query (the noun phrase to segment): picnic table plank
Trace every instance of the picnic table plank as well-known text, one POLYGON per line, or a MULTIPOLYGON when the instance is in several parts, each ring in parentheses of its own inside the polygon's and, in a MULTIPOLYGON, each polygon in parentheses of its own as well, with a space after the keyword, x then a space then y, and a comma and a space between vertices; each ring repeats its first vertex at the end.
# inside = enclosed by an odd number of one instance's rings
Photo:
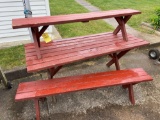
POLYGON ((13 29, 21 28, 32 27, 46 26, 51 25, 62 24, 67 23, 80 22, 94 20, 108 18, 117 17, 128 16, 138 14, 142 13, 141 12, 137 10, 129 9, 122 9, 120 10, 116 10, 104 11, 92 12, 88 13, 74 14, 64 15, 48 16, 39 17, 27 18, 23 18, 13 19, 12 21, 12 25, 13 29))
POLYGON ((80 22, 86 22, 91 20, 95 20, 107 18, 114 18, 117 20, 118 24, 118 25, 114 31, 113 32, 114 35, 117 35, 120 30, 121 30, 123 38, 124 41, 128 41, 128 38, 126 30, 125 25, 132 15, 138 14, 142 13, 140 11, 131 9, 123 9, 119 10, 101 11, 96 12, 84 13, 75 14, 63 15, 48 16, 29 18, 25 18, 13 19, 12 21, 12 25, 13 29, 30 27, 32 31, 33 38, 34 40, 37 57, 39 59, 43 58, 42 57, 40 49, 41 47, 40 38, 41 36, 45 31, 48 27, 50 25, 63 24, 67 23, 80 22), (41 29, 37 28, 39 27, 42 26, 42 28, 41 29))
POLYGON ((18 86, 17 93, 15 99, 16 100, 21 100, 25 99, 38 98, 42 96, 47 96, 61 93, 60 94, 69 92, 82 90, 94 88, 98 88, 102 87, 118 85, 131 84, 135 83, 144 82, 152 80, 151 76, 146 73, 143 69, 139 68, 135 68, 135 69, 126 70, 122 70, 117 72, 113 71, 109 71, 100 73, 95 73, 83 75, 75 76, 68 77, 56 78, 49 80, 44 80, 29 82, 20 83, 19 88, 18 86))
MULTIPOLYGON (((45 58, 53 56, 53 57, 55 56, 59 57, 57 56, 61 56, 69 53, 71 54, 77 52, 75 53, 80 52, 82 52, 88 50, 90 50, 96 48, 106 48, 115 46, 114 43, 106 44, 109 42, 104 42, 101 41, 93 43, 87 42, 89 43, 82 45, 84 44, 75 44, 75 47, 74 45, 68 46, 66 46, 62 47, 64 46, 58 47, 50 46, 44 49, 42 49, 42 52, 41 52, 43 56, 44 57, 41 59, 37 59, 36 54, 36 53, 33 48, 30 52, 29 50, 27 51, 26 49, 26 60, 36 60, 40 61, 44 59, 43 58, 45 58), (48 51, 53 51, 49 53, 48 52, 48 51)), ((129 42, 131 43, 127 44, 127 43, 124 45, 123 42, 120 42, 116 44, 120 46, 118 47, 122 46, 120 47, 124 46, 128 45, 133 46, 132 44, 137 44, 136 41, 136 39, 129 42)), ((145 41, 138 41, 140 44, 140 42, 142 43, 145 41)))
POLYGON ((44 44, 44 47, 42 43, 42 45, 40 49, 42 57, 42 59, 38 59, 36 56, 36 52, 34 48, 34 44, 30 44, 25 46, 26 60, 27 68, 28 72, 32 72, 45 69, 51 68, 55 66, 65 65, 66 64, 77 61, 91 58, 109 54, 109 53, 113 53, 128 50, 149 44, 148 42, 128 34, 129 41, 128 42, 124 41, 122 36, 121 34, 115 35, 111 33, 102 33, 100 34, 92 35, 88 37, 84 36, 75 38, 70 38, 66 40, 54 41, 48 44, 44 44))

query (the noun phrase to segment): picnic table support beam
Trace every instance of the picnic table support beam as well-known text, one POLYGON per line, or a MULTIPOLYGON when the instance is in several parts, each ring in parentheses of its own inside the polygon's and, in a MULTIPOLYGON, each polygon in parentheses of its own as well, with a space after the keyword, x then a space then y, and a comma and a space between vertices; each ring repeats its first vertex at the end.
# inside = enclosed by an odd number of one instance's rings
POLYGON ((31 29, 33 37, 34 42, 37 55, 38 59, 42 58, 40 52, 40 47, 39 49, 40 45, 40 40, 38 32, 38 28, 36 27, 33 28, 33 26, 31 29))
POLYGON ((36 115, 36 120, 40 120, 40 110, 39 103, 39 99, 35 99, 34 101, 35 103, 36 115))
POLYGON ((43 26, 40 31, 39 34, 39 39, 48 27, 48 24, 47 26, 43 26))
POLYGON ((123 20, 123 17, 117 17, 115 18, 119 25, 120 26, 123 38, 125 41, 128 41, 127 32, 126 31, 125 24, 123 20))
POLYGON ((117 53, 113 53, 113 58, 116 68, 116 70, 120 70, 120 67, 117 55, 117 53))
MULTIPOLYGON (((131 50, 125 50, 127 51, 122 51, 116 55, 117 57, 117 61, 129 51, 131 50)), ((114 56, 110 55, 109 55, 112 59, 106 64, 109 68, 114 62, 115 64, 114 56)))
POLYGON ((121 30, 123 38, 125 41, 128 41, 127 33, 126 30, 125 25, 127 22, 131 17, 131 14, 130 16, 120 17, 115 17, 115 18, 119 25, 117 27, 114 31, 113 34, 117 35, 120 30, 121 30))
POLYGON ((61 66, 57 66, 59 67, 56 67, 48 69, 48 78, 51 79, 52 79, 55 74, 63 67, 61 66))
POLYGON ((39 31, 38 27, 31 27, 31 30, 33 37, 34 42, 37 55, 38 59, 42 58, 41 57, 40 50, 41 45, 40 44, 40 38, 45 31, 48 27, 48 24, 47 26, 43 26, 40 31, 39 31))

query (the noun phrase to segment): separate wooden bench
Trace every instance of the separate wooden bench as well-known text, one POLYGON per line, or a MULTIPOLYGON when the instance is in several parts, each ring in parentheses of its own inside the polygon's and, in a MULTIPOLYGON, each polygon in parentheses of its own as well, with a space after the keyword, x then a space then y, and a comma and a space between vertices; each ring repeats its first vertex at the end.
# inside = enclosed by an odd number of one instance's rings
POLYGON ((40 120, 40 114, 39 103, 39 99, 44 97, 58 94, 71 92, 83 90, 92 89, 110 86, 121 85, 124 87, 122 88, 128 88, 129 92, 129 98, 132 104, 135 104, 134 96, 133 91, 133 85, 137 83, 149 81, 153 80, 152 79, 152 77, 146 73, 143 69, 139 68, 134 69, 124 70, 106 72, 89 74, 84 75, 67 77, 50 79, 51 80, 42 80, 30 82, 20 83, 18 88, 17 91, 15 98, 16 101, 33 99, 35 102, 36 114, 37 120, 40 120))

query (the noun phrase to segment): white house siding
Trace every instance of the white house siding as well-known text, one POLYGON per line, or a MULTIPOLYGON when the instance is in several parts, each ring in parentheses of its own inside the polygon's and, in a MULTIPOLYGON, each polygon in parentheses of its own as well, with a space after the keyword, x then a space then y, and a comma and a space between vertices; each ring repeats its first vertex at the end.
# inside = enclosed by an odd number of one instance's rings
MULTIPOLYGON (((22 0, 0 0, 0 43, 10 42, 19 41, 29 40, 30 39, 29 32, 27 28, 23 29, 12 29, 12 19, 15 18, 24 18, 24 9, 23 5, 22 0)), ((43 16, 50 15, 49 5, 48 0, 30 0, 31 8, 33 14, 33 18, 35 16, 43 16)), ((51 30, 53 29, 49 28, 49 32, 51 32, 51 30)))

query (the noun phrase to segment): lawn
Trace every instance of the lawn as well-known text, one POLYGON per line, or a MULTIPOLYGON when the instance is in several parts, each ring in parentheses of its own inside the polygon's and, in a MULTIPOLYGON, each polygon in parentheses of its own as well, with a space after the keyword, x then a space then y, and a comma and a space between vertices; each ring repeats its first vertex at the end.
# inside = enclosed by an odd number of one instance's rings
MULTIPOLYGON (((56 27, 63 38, 85 35, 97 33, 111 31, 113 28, 105 23, 104 21, 100 20, 98 21, 93 21, 86 23, 76 23, 72 24, 56 25, 56 27)), ((24 50, 23 46, 15 46, 17 47, 13 47, 5 49, 1 49, 0 52, 0 66, 4 69, 11 69, 17 66, 20 66, 25 65, 25 61, 24 50)), ((50 7, 51 15, 69 14, 76 13, 88 12, 87 10, 78 4, 73 0, 50 0, 50 7)))
POLYGON ((140 15, 136 15, 131 18, 131 20, 129 20, 128 24, 133 27, 139 30, 141 30, 140 26, 141 22, 149 22, 150 20, 150 19, 154 13, 154 10, 159 7, 160 9, 160 1, 158 0, 117 0, 119 1, 115 0, 86 0, 89 2, 93 5, 98 7, 103 10, 108 10, 119 9, 123 9, 130 8, 139 10, 143 13, 140 15))
POLYGON ((2 68, 3 69, 9 69, 13 68, 17 66, 21 66, 25 64, 24 48, 22 45, 21 46, 17 46, 4 49, 0 49, 0 65, 2 68))
MULTIPOLYGON (((67 38, 70 37, 86 35, 98 33, 109 31, 112 31, 113 28, 109 25, 107 25, 104 21, 100 20, 96 21, 91 21, 87 23, 73 23, 60 25, 56 25, 56 27, 63 38, 67 38)), ((73 0, 50 0, 50 7, 51 15, 69 14, 76 13, 80 13, 89 12, 85 8, 80 5, 73 0)))

